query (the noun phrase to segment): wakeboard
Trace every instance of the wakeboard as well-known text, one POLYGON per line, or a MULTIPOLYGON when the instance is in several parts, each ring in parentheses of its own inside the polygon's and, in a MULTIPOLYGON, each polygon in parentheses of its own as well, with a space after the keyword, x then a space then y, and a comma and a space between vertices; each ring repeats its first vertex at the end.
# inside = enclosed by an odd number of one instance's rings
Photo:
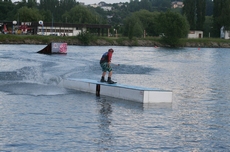
POLYGON ((116 84, 118 82, 113 81, 113 83, 105 82, 108 84, 116 84))
POLYGON ((116 84, 118 82, 113 81, 113 83, 110 83, 106 81, 107 82, 103 82, 99 81, 97 82, 108 84, 116 84))

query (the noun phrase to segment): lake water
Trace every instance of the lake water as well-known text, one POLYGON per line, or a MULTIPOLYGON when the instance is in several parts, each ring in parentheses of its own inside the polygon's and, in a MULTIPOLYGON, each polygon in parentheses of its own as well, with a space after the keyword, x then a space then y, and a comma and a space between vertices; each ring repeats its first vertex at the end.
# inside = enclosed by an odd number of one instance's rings
POLYGON ((230 151, 230 50, 221 48, 187 48, 173 49, 146 47, 96 46, 68 46, 67 55, 47 55, 35 53, 45 47, 45 45, 0 45, 0 151, 7 152, 13 152, 40 151, 45 152, 58 151, 62 152, 90 151, 95 152, 133 151, 137 152, 162 151, 230 151), (104 96, 98 97, 93 94, 63 88, 59 84, 64 78, 83 78, 100 80, 101 74, 99 63, 100 56, 111 47, 115 50, 112 61, 122 66, 113 66, 114 71, 112 79, 122 84, 163 89, 173 91, 173 104, 142 104, 104 96))

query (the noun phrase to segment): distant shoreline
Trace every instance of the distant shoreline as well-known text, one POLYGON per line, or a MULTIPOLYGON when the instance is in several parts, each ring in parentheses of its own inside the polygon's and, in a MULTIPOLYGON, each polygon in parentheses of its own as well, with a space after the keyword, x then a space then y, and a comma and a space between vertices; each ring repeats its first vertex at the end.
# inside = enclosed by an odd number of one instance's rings
MULTIPOLYGON (((118 38, 112 37, 97 37, 88 41, 87 44, 84 43, 80 41, 75 37, 67 37, 49 36, 27 35, 7 35, 1 34, 0 37, 0 44, 37 44, 46 45, 52 42, 64 42, 68 44, 69 45, 90 46, 133 46, 154 47, 171 47, 160 42, 160 38, 136 38, 132 40, 127 39, 129 38, 119 37, 118 38)), ((209 48, 230 48, 230 40, 228 40, 217 38, 203 38, 201 39, 182 39, 178 47, 190 47, 209 48)))

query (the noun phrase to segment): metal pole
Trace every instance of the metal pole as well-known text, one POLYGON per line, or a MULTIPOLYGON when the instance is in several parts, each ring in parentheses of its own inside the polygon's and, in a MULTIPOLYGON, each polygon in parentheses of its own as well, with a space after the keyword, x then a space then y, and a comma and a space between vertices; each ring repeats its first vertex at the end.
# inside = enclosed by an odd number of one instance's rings
POLYGON ((52 25, 51 34, 53 34, 53 12, 52 15, 52 25))

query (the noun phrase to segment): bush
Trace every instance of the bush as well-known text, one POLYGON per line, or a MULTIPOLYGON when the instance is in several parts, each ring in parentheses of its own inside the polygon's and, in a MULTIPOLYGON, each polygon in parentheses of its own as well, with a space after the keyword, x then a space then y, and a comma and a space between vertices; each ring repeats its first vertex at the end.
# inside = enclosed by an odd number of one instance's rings
POLYGON ((182 38, 186 37, 189 31, 189 25, 186 18, 180 14, 175 12, 173 12, 167 11, 169 12, 162 13, 159 15, 157 21, 158 19, 157 25, 158 23, 158 29, 157 29, 159 33, 164 33, 164 36, 162 36, 162 41, 167 44, 174 47, 178 45, 179 43, 179 39, 182 38))
POLYGON ((90 33, 86 32, 81 32, 77 37, 78 40, 85 45, 88 45, 92 39, 92 35, 90 33))

